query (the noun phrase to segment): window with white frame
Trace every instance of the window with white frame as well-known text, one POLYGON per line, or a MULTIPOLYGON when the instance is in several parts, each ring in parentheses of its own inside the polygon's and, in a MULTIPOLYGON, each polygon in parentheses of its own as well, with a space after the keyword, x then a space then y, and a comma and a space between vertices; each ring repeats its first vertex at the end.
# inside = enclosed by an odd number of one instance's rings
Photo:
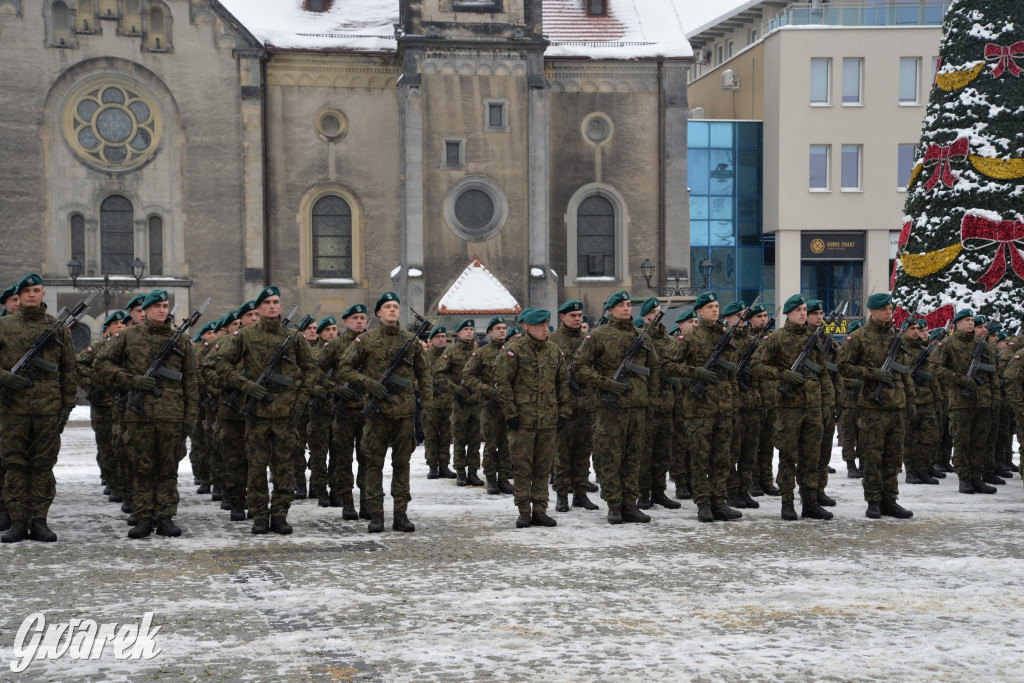
POLYGON ((831 60, 826 58, 812 58, 810 68, 810 103, 813 105, 829 105, 831 60))
POLYGON ((726 42, 726 58, 728 59, 733 57, 734 53, 734 40, 731 39, 726 42))
POLYGON ((809 189, 821 191, 829 189, 829 145, 810 145, 809 152, 809 189))
POLYGON ((920 58, 900 58, 899 83, 899 104, 918 104, 920 62, 920 58))
POLYGON ((862 82, 863 60, 859 58, 844 58, 843 66, 842 103, 846 105, 862 104, 862 82))
POLYGON ((724 54, 724 45, 719 43, 716 47, 716 65, 720 65, 725 61, 724 54))
POLYGON ((755 28, 750 28, 748 36, 748 44, 754 44, 757 40, 758 34, 758 30, 755 28))
POLYGON ((898 189, 904 191, 907 189, 915 163, 915 158, 917 145, 911 144, 900 144, 898 147, 897 172, 898 178, 898 189))
POLYGON ((841 190, 857 190, 861 189, 862 145, 842 145, 841 150, 841 190))

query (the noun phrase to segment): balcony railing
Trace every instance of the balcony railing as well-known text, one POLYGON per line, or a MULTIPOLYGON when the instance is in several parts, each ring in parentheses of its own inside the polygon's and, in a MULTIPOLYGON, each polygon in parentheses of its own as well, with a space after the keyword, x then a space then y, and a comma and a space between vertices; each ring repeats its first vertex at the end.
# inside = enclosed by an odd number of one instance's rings
POLYGON ((949 0, 899 0, 879 1, 867 0, 860 3, 834 3, 813 5, 809 3, 791 4, 768 21, 762 24, 762 36, 785 26, 839 26, 862 27, 897 26, 940 26, 949 4, 949 0))

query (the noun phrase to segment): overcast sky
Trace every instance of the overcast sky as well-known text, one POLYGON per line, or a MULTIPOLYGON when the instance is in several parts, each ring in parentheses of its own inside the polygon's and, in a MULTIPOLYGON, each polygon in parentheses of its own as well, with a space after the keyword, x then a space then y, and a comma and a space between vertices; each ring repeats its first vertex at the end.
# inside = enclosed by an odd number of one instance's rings
MULTIPOLYGON (((687 33, 697 28, 736 7, 743 4, 748 0, 674 0, 685 30, 687 33)), ((640 2, 644 0, 634 0, 640 2)))

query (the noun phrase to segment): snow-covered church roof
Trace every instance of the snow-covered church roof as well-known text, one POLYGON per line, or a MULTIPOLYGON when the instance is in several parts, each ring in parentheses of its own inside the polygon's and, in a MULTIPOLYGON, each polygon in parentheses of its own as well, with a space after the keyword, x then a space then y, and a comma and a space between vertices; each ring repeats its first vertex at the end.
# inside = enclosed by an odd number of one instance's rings
POLYGON ((481 262, 479 258, 475 257, 441 298, 438 305, 438 312, 443 315, 517 314, 522 310, 515 298, 481 262))
MULTIPOLYGON (((597 59, 683 58, 692 57, 692 51, 684 35, 683 25, 673 0, 608 0, 608 16, 587 16, 584 0, 545 0, 543 4, 543 25, 545 34, 551 42, 545 56, 597 59)), ((305 11, 303 0, 220 0, 221 4, 266 46, 280 49, 319 50, 323 49, 362 52, 395 52, 397 47, 393 26, 399 22, 399 0, 334 0, 326 12, 305 11)))

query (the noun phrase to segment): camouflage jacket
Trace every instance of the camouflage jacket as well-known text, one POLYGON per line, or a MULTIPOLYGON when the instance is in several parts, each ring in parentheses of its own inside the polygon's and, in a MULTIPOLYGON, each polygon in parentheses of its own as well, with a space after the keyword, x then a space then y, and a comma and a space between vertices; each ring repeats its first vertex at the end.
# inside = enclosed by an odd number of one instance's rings
MULTIPOLYGON (((834 407, 836 404, 836 378, 838 375, 838 370, 837 365, 835 373, 828 368, 829 364, 834 364, 838 354, 830 353, 826 353, 826 349, 830 347, 835 348, 834 342, 827 330, 822 332, 818 347, 822 355, 822 364, 826 371, 820 378, 822 400, 823 406, 834 407)), ((808 332, 813 334, 814 330, 808 326, 808 332)))
MULTIPOLYGON (((216 366, 217 357, 225 345, 229 344, 237 335, 239 331, 235 331, 231 336, 222 336, 215 340, 207 349, 200 360, 200 373, 204 379, 204 383, 210 395, 218 400, 217 413, 217 420, 225 420, 244 421, 245 417, 240 411, 247 399, 241 394, 236 409, 229 407, 226 401, 231 392, 222 390, 216 366)), ((242 365, 238 365, 239 370, 242 365)))
MULTIPOLYGON (((894 386, 890 387, 882 383, 881 404, 875 404, 870 398, 880 385, 873 377, 873 372, 881 367, 885 360, 890 346, 896 334, 891 323, 880 324, 869 318, 867 323, 847 337, 842 346, 838 359, 838 367, 843 377, 858 380, 863 380, 864 384, 859 394, 857 405, 862 408, 886 410, 901 410, 906 408, 908 399, 913 400, 914 394, 913 383, 909 376, 893 372, 894 386)), ((906 364, 906 357, 903 353, 897 362, 906 364)))
MULTIPOLYGON (((405 331, 396 325, 381 325, 371 331, 363 333, 356 337, 340 357, 337 375, 339 381, 347 382, 365 391, 370 382, 379 379, 394 355, 413 334, 405 331)), ((379 414, 385 418, 394 419, 406 418, 415 414, 415 392, 430 386, 430 378, 424 354, 417 340, 410 346, 406 359, 410 363, 402 363, 394 375, 412 384, 412 388, 404 389, 394 385, 388 387, 391 394, 392 402, 378 401, 379 414)), ((371 400, 367 396, 364 401, 371 400)))
POLYGON ((481 403, 492 410, 500 412, 500 404, 495 386, 495 362, 503 348, 503 344, 491 341, 473 352, 463 368, 462 374, 464 378, 466 388, 482 397, 481 403))
MULTIPOLYGON (((303 406, 308 403, 317 372, 308 343, 300 334, 282 328, 280 319, 262 319, 255 324, 240 330, 215 352, 211 354, 215 371, 215 380, 223 392, 242 388, 248 383, 255 381, 264 370, 278 346, 287 339, 290 340, 287 354, 276 370, 281 381, 271 381, 267 387, 274 395, 273 401, 263 400, 256 402, 255 415, 257 419, 277 419, 288 418, 298 402, 303 406)), ((239 402, 244 406, 249 399, 243 395, 239 402)))
POLYGON ((571 412, 567 370, 559 346, 548 340, 536 340, 527 333, 503 347, 504 352, 497 357, 495 374, 502 407, 506 419, 519 416, 522 429, 555 429, 559 417, 569 418, 571 412))
POLYGON ((1003 368, 1002 373, 1006 398, 1011 404, 1019 408, 1024 407, 1024 366, 1024 356, 1019 348, 1007 346, 1004 352, 1009 348, 1011 353, 1006 355, 1006 362, 1003 368))
MULTIPOLYGON (((633 340, 639 333, 633 325, 633 319, 624 320, 610 319, 607 323, 598 327, 586 336, 590 341, 581 345, 577 352, 576 375, 581 383, 605 392, 633 340)), ((650 375, 630 373, 626 381, 632 390, 616 398, 619 408, 647 408, 653 395, 660 390, 658 370, 659 366, 657 354, 649 344, 635 356, 634 364, 649 369, 650 375)))
MULTIPOLYGON (((94 362, 94 372, 100 381, 118 392, 126 393, 132 390, 132 376, 145 374, 161 348, 175 330, 169 321, 160 326, 147 321, 140 325, 134 325, 113 336, 98 354, 94 362)), ((161 394, 157 397, 151 392, 143 392, 142 416, 129 409, 124 412, 124 422, 192 422, 198 417, 198 368, 192 345, 187 338, 182 337, 177 341, 180 354, 172 353, 163 365, 166 369, 181 374, 181 381, 161 377, 161 394)))
POLYGON ((749 390, 740 390, 737 382, 740 397, 741 409, 745 411, 760 409, 762 401, 762 393, 768 394, 764 388, 773 386, 771 382, 760 381, 754 378, 752 371, 754 361, 760 351, 760 347, 766 341, 768 334, 762 330, 753 330, 749 325, 743 329, 743 335, 736 338, 735 342, 738 347, 737 359, 742 355, 746 345, 755 340, 759 347, 754 350, 746 369, 748 380, 750 386, 749 390))
POLYGON ((447 347, 440 348, 428 347, 424 353, 431 380, 430 387, 425 389, 421 396, 424 407, 440 410, 444 412, 451 412, 452 396, 444 387, 440 381, 437 373, 443 362, 447 360, 446 355, 447 347))
MULTIPOLYGON (((675 356, 664 363, 664 370, 668 375, 693 379, 697 383, 696 370, 703 367, 727 328, 719 321, 712 322, 702 319, 699 323, 683 340, 675 350, 675 356)), ((735 373, 718 366, 715 370, 719 380, 716 384, 704 385, 704 401, 688 390, 683 395, 684 411, 689 415, 695 417, 709 417, 721 414, 731 414, 735 408, 735 397, 738 392, 735 373)), ((722 354, 721 359, 729 363, 735 363, 738 358, 738 350, 731 340, 732 347, 722 354)))
MULTIPOLYGON (((547 339, 559 346, 568 366, 568 360, 574 357, 585 339, 582 328, 571 329, 563 324, 547 339)), ((577 381, 581 388, 577 393, 570 388, 572 410, 573 414, 592 412, 597 409, 598 393, 593 387, 586 386, 577 376, 577 381)))
MULTIPOLYGON (((36 368, 32 386, 20 391, 12 392, 10 406, 0 405, 0 413, 16 415, 56 415, 62 407, 73 408, 77 402, 77 382, 74 350, 70 332, 62 325, 57 328, 55 339, 61 344, 50 342, 38 357, 56 367, 56 373, 36 368)), ((6 375, 10 368, 17 364, 39 336, 55 321, 54 317, 47 314, 45 303, 36 309, 21 308, 18 312, 0 318, 0 378, 6 375)))
POLYGON ((975 388, 975 399, 963 395, 963 389, 955 383, 957 378, 966 378, 977 343, 985 344, 982 354, 981 363, 994 365, 995 360, 986 341, 978 339, 973 332, 955 331, 941 343, 934 356, 934 373, 941 383, 946 386, 948 409, 953 409, 987 407, 991 406, 993 373, 981 372, 979 376, 983 378, 985 383, 975 388))
MULTIPOLYGON (((770 334, 753 360, 752 373, 756 379, 774 381, 780 385, 784 383, 780 378, 782 373, 792 367, 811 333, 806 325, 797 325, 787 320, 782 326, 770 334)), ((787 408, 798 407, 811 408, 822 405, 822 392, 821 385, 827 374, 823 356, 819 346, 810 352, 809 359, 820 366, 819 373, 813 373, 805 367, 806 381, 802 386, 792 386, 789 398, 779 392, 777 396, 778 406, 787 408)))
MULTIPOLYGON (((934 374, 934 368, 929 357, 920 367, 920 375, 918 379, 911 378, 915 385, 916 396, 914 405, 925 405, 933 403, 940 398, 940 385, 934 374), (926 378, 931 375, 931 379, 926 378)), ((916 340, 904 342, 908 367, 913 364, 922 351, 928 346, 929 342, 916 340)))
POLYGON ((101 383, 96 380, 93 365, 96 356, 107 342, 107 338, 102 338, 77 354, 76 359, 76 368, 78 380, 78 386, 86 393, 90 404, 95 408, 110 410, 113 405, 113 396, 107 392, 101 383))
MULTIPOLYGON (((463 370, 476 347, 473 341, 468 342, 457 339, 454 343, 450 345, 442 356, 440 365, 434 374, 434 378, 443 389, 450 393, 463 383, 463 370)), ((471 406, 478 405, 483 398, 479 393, 473 391, 467 399, 455 401, 460 405, 471 406)))
MULTIPOLYGON (((329 342, 320 351, 316 360, 321 373, 319 382, 333 394, 346 382, 339 381, 340 373, 340 360, 344 352, 359 335, 351 330, 347 329, 329 342)), ((358 410, 362 404, 358 397, 346 403, 346 410, 358 410)), ((325 410, 330 410, 330 407, 325 405, 325 410)))
POLYGON ((651 329, 649 335, 649 344, 653 346, 659 361, 659 381, 658 390, 652 397, 650 407, 668 412, 672 410, 675 403, 674 388, 683 384, 680 377, 672 377, 660 371, 661 360, 668 358, 670 353, 676 349, 676 341, 669 337, 663 324, 659 323, 656 327, 651 329))

